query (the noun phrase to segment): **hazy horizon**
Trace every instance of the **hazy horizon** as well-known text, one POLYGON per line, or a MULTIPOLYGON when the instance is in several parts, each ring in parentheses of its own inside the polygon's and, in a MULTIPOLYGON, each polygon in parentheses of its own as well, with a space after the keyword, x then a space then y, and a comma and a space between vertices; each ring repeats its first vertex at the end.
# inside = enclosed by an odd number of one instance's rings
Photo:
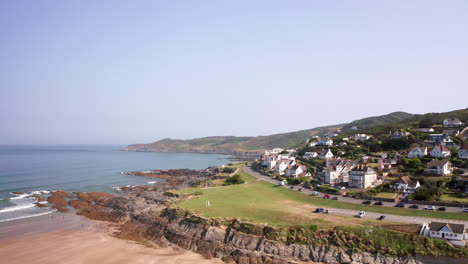
POLYGON ((252 136, 276 134, 350 122, 357 119, 400 111, 416 114, 443 112, 467 108, 468 88, 468 15, 468 1, 377 1, 328 2, 308 1, 238 1, 229 3, 217 1, 139 1, 131 3, 127 1, 31 1, 19 0, 0 2, 0 123, 0 144, 103 144, 122 145, 153 142, 163 138, 185 139, 212 136, 252 136))

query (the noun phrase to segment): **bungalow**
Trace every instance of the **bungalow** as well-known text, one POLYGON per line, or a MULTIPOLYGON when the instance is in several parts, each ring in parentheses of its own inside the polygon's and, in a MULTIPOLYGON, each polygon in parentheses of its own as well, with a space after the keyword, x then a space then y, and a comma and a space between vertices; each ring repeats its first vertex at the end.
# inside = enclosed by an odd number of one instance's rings
POLYGON ((284 151, 284 149, 280 148, 275 148, 271 150, 267 150, 263 153, 266 155, 275 155, 280 153, 284 151))
POLYGON ((449 130, 443 130, 443 132, 442 133, 446 135, 450 135, 448 136, 452 135, 457 136, 461 133, 460 132, 459 130, 455 130, 451 129, 449 130))
POLYGON ((427 147, 418 146, 411 149, 411 150, 408 154, 408 158, 422 157, 427 156, 428 152, 427 147))
POLYGON ((334 156, 334 154, 330 151, 332 150, 328 149, 326 150, 322 150, 320 154, 319 158, 323 160, 327 159, 335 157, 334 156))
POLYGON ((432 128, 415 128, 412 130, 420 132, 427 132, 425 133, 430 132, 434 132, 434 129, 432 128))
POLYGON ((355 134, 354 139, 355 137, 356 142, 358 140, 367 140, 371 137, 369 135, 363 134, 355 134))
POLYGON ((366 188, 377 185, 380 183, 377 179, 377 175, 375 171, 371 168, 366 166, 358 166, 350 171, 349 174, 349 181, 348 183, 349 187, 364 188, 366 188))
POLYGON ((443 222, 431 222, 428 227, 429 235, 429 237, 446 239, 447 240, 467 240, 467 234, 466 232, 463 224, 441 223, 443 222))
POLYGON ((463 125, 463 123, 457 118, 446 118, 445 120, 444 118, 443 125, 445 127, 455 127, 463 125))
POLYGON ((440 144, 444 145, 453 143, 453 141, 450 137, 449 135, 439 134, 430 134, 428 139, 428 143, 433 144, 433 145, 440 144))
POLYGON ((458 157, 461 159, 468 159, 468 145, 466 144, 464 145, 459 149, 459 153, 458 157))
POLYGON ((388 170, 389 171, 397 169, 399 163, 397 159, 390 159, 380 158, 382 159, 378 159, 378 171, 388 170))
POLYGON ((429 174, 438 175, 447 175, 452 173, 453 171, 453 166, 451 162, 450 161, 442 160, 432 160, 432 161, 428 163, 428 172, 429 174))
POLYGON ((318 157, 318 153, 316 152, 305 152, 303 156, 303 159, 309 160, 314 158, 318 157))
POLYGON ((400 178, 400 180, 393 185, 393 188, 399 191, 401 191, 405 193, 414 193, 415 190, 420 187, 420 184, 418 180, 414 181, 413 181, 408 177, 410 176, 404 176, 400 178))
POLYGON ((390 138, 399 138, 406 137, 410 135, 411 135, 411 133, 404 131, 396 131, 390 134, 390 138))
POLYGON ((431 150, 430 155, 432 157, 442 158, 450 156, 450 151, 446 146, 442 145, 437 145, 431 150))

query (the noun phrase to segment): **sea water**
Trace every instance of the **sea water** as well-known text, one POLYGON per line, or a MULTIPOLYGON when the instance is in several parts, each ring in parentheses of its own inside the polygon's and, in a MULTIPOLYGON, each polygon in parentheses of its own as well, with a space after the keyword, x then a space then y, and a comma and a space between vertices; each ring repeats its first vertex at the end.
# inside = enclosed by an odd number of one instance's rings
POLYGON ((219 166, 229 162, 229 157, 211 154, 173 153, 141 152, 133 152, 119 151, 125 146, 113 145, 0 145, 0 222, 52 213, 51 208, 40 208, 35 205, 36 199, 29 197, 33 194, 47 195, 48 191, 63 190, 68 192, 79 191, 91 191, 114 192, 116 187, 132 185, 149 185, 157 183, 159 179, 130 175, 125 172, 140 170, 163 169, 179 169, 183 168, 200 169, 212 166, 219 166), (24 194, 12 194, 15 192, 19 192, 24 194))

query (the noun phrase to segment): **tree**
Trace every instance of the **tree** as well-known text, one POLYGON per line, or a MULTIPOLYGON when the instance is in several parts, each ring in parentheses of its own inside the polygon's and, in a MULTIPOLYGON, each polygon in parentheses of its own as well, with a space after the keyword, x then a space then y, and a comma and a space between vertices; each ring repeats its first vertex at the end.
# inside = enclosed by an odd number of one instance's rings
POLYGON ((237 174, 233 175, 232 177, 228 177, 225 181, 225 183, 223 185, 241 184, 245 183, 245 181, 242 177, 241 175, 237 174))

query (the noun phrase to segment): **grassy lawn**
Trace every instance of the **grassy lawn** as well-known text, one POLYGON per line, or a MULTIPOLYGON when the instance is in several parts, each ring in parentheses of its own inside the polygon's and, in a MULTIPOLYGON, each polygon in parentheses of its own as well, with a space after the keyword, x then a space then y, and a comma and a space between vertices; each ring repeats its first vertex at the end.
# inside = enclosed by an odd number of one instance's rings
POLYGON ((317 214, 312 213, 316 207, 349 209, 358 211, 362 210, 370 212, 408 216, 414 216, 429 217, 445 219, 468 220, 468 216, 462 213, 438 212, 399 208, 357 204, 349 203, 310 196, 296 191, 281 187, 262 181, 253 181, 258 179, 240 169, 239 173, 245 178, 246 184, 201 189, 197 188, 189 188, 177 191, 183 193, 191 193, 199 191, 204 195, 183 200, 174 206, 187 209, 208 217, 228 217, 239 218, 243 220, 278 225, 303 224, 309 224, 313 223, 328 226, 338 225, 343 223, 359 225, 364 223, 375 224, 374 220, 365 220, 342 216, 317 214), (206 201, 210 201, 211 207, 206 207, 206 201))
POLYGON ((396 196, 396 194, 394 193, 384 192, 380 192, 382 193, 378 193, 376 196, 376 197, 387 198, 395 198, 396 196))
POLYGON ((468 198, 459 198, 454 195, 456 194, 443 194, 441 197, 441 199, 442 201, 453 202, 468 203, 468 198))

